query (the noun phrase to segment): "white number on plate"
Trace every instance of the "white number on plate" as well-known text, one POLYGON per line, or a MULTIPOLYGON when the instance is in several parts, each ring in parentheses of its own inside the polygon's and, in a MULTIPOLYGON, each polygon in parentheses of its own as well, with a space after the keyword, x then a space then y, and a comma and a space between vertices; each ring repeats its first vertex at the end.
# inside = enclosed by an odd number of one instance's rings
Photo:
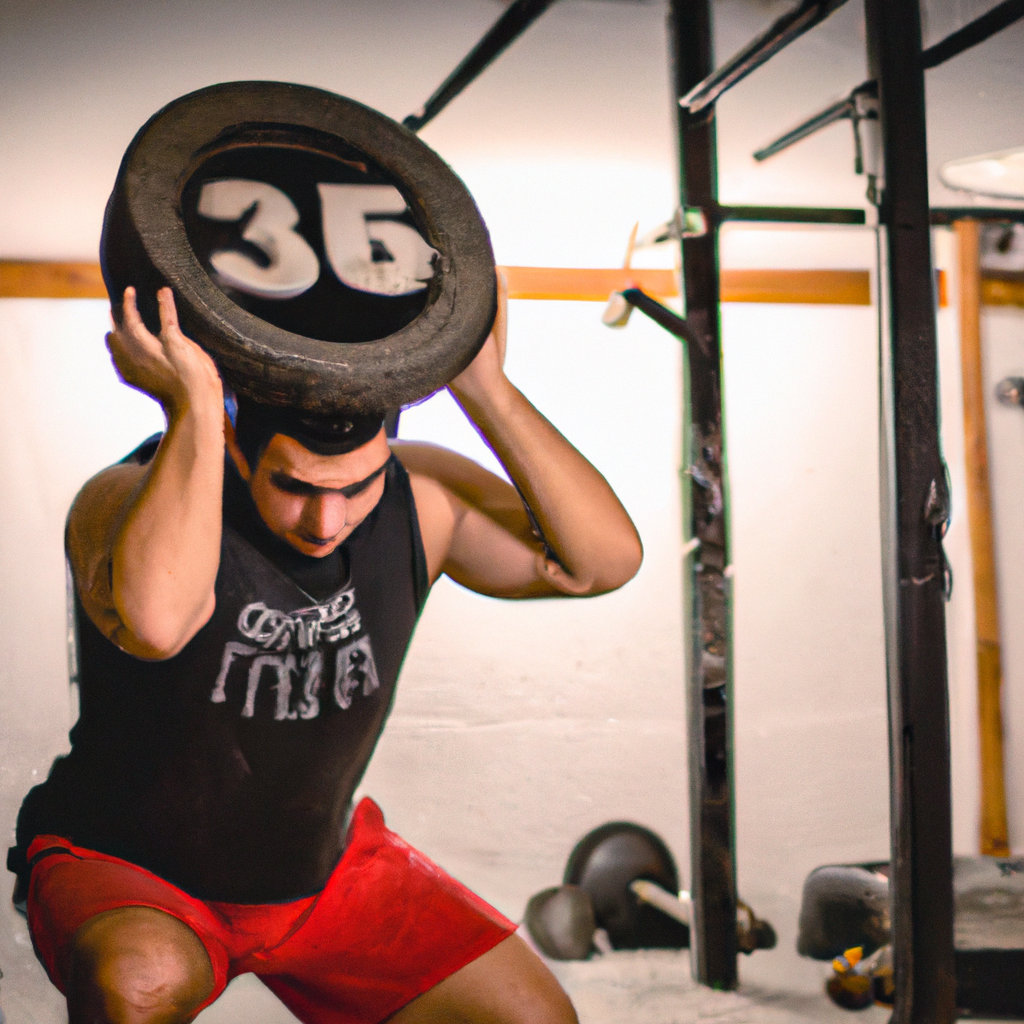
POLYGON ((230 250, 215 250, 210 257, 212 266, 225 284, 250 294, 269 299, 288 299, 298 296, 314 285, 319 278, 320 266, 316 254, 304 238, 293 230, 299 219, 299 214, 291 199, 282 191, 267 183, 242 179, 223 179, 206 182, 201 189, 198 205, 198 213, 213 220, 236 221, 255 205, 255 213, 243 233, 243 238, 257 246, 267 257, 270 265, 263 267, 248 254, 230 250))
MULTIPOLYGON (((391 218, 406 212, 406 201, 393 185, 318 184, 326 252, 333 271, 343 283, 357 290, 388 296, 408 295, 423 290, 432 276, 435 252, 412 226, 391 218)), ((264 268, 249 255, 231 250, 215 250, 210 257, 211 265, 226 285, 263 298, 288 299, 301 294, 317 282, 320 271, 318 257, 303 237, 293 230, 300 218, 295 205, 284 192, 267 183, 242 179, 223 179, 206 182, 200 192, 198 213, 206 218, 235 222, 255 205, 257 210, 242 235, 265 254, 270 264, 264 268)))
POLYGON ((412 226, 392 219, 370 219, 401 214, 406 210, 406 201, 395 187, 388 185, 319 184, 326 251, 334 272, 343 283, 355 289, 390 296, 411 294, 424 289, 433 274, 432 261, 435 252, 412 226))

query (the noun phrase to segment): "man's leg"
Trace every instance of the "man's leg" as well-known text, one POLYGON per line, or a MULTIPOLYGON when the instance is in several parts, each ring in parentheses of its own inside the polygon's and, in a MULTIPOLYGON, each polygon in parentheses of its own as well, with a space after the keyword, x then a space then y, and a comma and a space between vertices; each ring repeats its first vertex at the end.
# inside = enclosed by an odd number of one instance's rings
POLYGON ((389 1019, 389 1024, 577 1024, 577 1018, 569 999, 549 969, 521 938, 514 934, 413 1000, 389 1019))
POLYGON ((188 1024, 213 991, 214 975, 208 953, 197 935, 181 921, 167 913, 147 907, 128 906, 98 914, 81 925, 73 936, 63 974, 66 980, 69 1024, 188 1024))

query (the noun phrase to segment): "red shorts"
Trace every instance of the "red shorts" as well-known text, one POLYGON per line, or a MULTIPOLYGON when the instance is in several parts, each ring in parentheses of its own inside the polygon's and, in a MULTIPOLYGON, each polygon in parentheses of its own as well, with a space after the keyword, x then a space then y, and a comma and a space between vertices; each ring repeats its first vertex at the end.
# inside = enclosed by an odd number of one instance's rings
POLYGON ((27 852, 30 861, 44 850, 62 848, 38 860, 33 869, 28 900, 29 925, 37 953, 55 986, 65 992, 61 971, 71 939, 82 924, 96 914, 126 906, 149 906, 177 917, 197 934, 208 952, 215 977, 214 990, 204 1006, 216 1000, 232 977, 252 971, 306 1024, 376 1024, 513 933, 515 925, 386 828, 381 811, 372 800, 363 799, 354 811, 345 852, 320 894, 284 903, 254 905, 207 902, 194 898, 163 879, 126 861, 76 846, 57 836, 37 836, 27 852))

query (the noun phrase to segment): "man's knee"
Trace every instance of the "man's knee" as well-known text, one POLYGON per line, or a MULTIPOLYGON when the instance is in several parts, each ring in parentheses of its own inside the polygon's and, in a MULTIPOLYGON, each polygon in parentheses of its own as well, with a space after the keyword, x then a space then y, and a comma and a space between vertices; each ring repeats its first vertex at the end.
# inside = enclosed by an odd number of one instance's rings
POLYGON ((66 975, 70 1024, 100 1022, 104 1024, 175 1024, 189 1020, 213 990, 214 974, 206 950, 194 932, 173 916, 148 907, 126 907, 100 914, 86 922, 76 932, 69 952, 66 975))

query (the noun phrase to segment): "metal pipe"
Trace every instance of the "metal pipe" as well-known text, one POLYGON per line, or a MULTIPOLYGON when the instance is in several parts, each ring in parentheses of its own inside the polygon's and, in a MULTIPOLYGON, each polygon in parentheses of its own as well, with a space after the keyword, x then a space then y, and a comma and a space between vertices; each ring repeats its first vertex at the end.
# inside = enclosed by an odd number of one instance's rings
MULTIPOLYGON (((854 121, 856 131, 857 121, 862 118, 876 116, 877 84, 870 80, 855 88, 848 97, 833 104, 753 154, 756 160, 762 161, 778 153, 799 141, 840 120, 847 119, 854 121)), ((856 173, 862 173, 859 167, 856 173)))
POLYGON ((922 53, 922 66, 926 69, 933 68, 983 41, 1012 24, 1024 16, 1024 0, 1006 0, 922 53))
POLYGON ((885 605, 889 709, 893 950, 896 985, 894 1024, 949 1024, 955 1017, 951 801, 945 606, 947 567, 941 541, 949 515, 949 499, 939 438, 936 320, 929 217, 924 84, 918 0, 865 0, 869 71, 879 86, 879 124, 882 158, 880 221, 884 328, 881 333, 883 585, 885 605))
POLYGON ((813 116, 753 154, 755 160, 762 161, 789 147, 797 142, 838 121, 850 118, 854 109, 854 101, 851 96, 835 103, 813 116))
POLYGON ((515 0, 488 31, 480 41, 431 96, 420 110, 404 118, 403 125, 413 131, 418 131, 432 119, 484 70, 542 14, 551 6, 554 0, 515 0))
POLYGON ((699 344, 699 340, 689 327, 686 320, 654 298, 638 288, 629 288, 620 293, 628 303, 639 310, 678 339, 699 344))
MULTIPOLYGON (((686 323, 692 337, 686 344, 686 376, 683 497, 689 535, 695 542, 684 557, 684 620, 686 632, 691 876, 691 970, 696 980, 713 988, 730 989, 737 987, 737 909, 733 767, 731 613, 728 528, 722 405, 718 251, 718 232, 713 220, 704 234, 682 236, 682 285, 686 323)), ((710 211, 717 207, 715 108, 706 104, 698 115, 681 105, 677 107, 680 208, 710 211)), ((684 96, 708 76, 713 67, 711 0, 671 0, 669 28, 675 97, 684 96)))
POLYGON ((864 209, 846 208, 812 208, 790 207, 736 206, 723 206, 711 211, 712 218, 720 222, 742 222, 815 223, 830 224, 863 225, 867 222, 864 209))
POLYGON ((1024 223, 1024 207, 1011 208, 995 207, 942 207, 932 208, 930 212, 930 221, 932 225, 949 226, 960 220, 969 219, 981 221, 999 221, 1024 223))
POLYGON ((678 102, 692 114, 699 113, 712 104, 725 92, 763 64, 790 43, 821 22, 842 5, 847 0, 804 0, 797 7, 780 18, 720 68, 701 79, 678 102))

